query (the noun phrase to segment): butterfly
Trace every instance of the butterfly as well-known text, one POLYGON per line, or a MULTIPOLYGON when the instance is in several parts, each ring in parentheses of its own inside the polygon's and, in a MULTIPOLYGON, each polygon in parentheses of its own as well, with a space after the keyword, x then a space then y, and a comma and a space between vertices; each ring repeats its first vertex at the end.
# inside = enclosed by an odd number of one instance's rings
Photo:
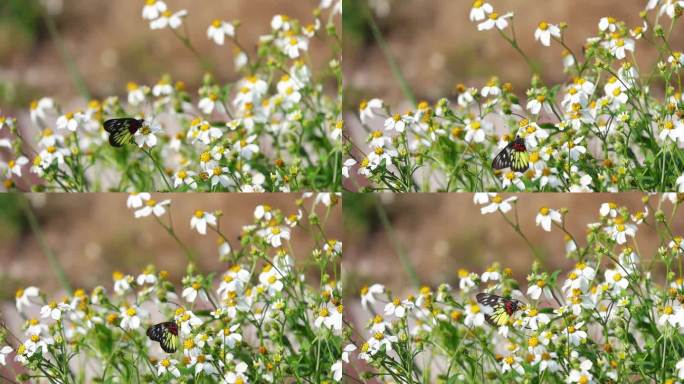
POLYGON ((517 135, 516 138, 505 147, 494 159, 492 163, 492 168, 498 170, 506 168, 510 168, 514 171, 519 172, 525 172, 529 166, 529 158, 524 140, 517 135))
POLYGON ((105 131, 109 133, 109 143, 114 147, 121 147, 131 142, 133 136, 144 124, 144 119, 126 118, 107 119, 103 124, 105 131))
POLYGON ((490 325, 498 327, 507 324, 512 315, 518 310, 524 307, 524 305, 520 300, 506 298, 492 294, 484 293, 478 293, 476 296, 477 302, 485 307, 485 319, 490 325))
POLYGON ((148 328, 146 332, 147 335, 151 340, 159 342, 162 349, 167 353, 174 353, 177 349, 179 344, 178 329, 177 323, 173 321, 169 321, 156 324, 148 328))

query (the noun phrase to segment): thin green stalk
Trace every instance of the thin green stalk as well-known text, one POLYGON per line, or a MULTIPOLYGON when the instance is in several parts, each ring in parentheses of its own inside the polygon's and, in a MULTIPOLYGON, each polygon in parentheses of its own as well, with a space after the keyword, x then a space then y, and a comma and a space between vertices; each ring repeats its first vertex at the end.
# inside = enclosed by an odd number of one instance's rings
POLYGON ((30 205, 29 199, 22 195, 20 198, 21 203, 20 203, 33 233, 36 238, 43 253, 47 259, 61 286, 70 294, 73 292, 72 288, 69 282, 64 269, 59 260, 53 252, 46 240, 38 221, 30 205))
POLYGON ((399 84, 402 92, 407 99, 411 102, 414 107, 417 106, 417 100, 408 82, 402 72, 380 30, 375 21, 371 10, 367 7, 365 7, 366 18, 371 29, 371 31, 387 62, 393 75, 399 84))
POLYGON ((152 161, 158 170, 162 177, 162 178, 166 185, 168 189, 168 191, 172 191, 174 190, 168 180, 164 171, 159 163, 154 157, 151 153, 150 151, 146 150, 143 148, 142 150, 152 161))
POLYGON ((395 251, 400 260, 401 263, 411 282, 416 288, 420 288, 420 282, 417 273, 410 260, 403 245, 399 239, 389 219, 382 203, 377 195, 374 194, 376 211, 392 244, 394 245, 395 251))
POLYGON ((185 254, 188 261, 196 265, 194 254, 178 237, 172 227, 173 226, 168 226, 161 221, 156 215, 153 215, 157 221, 167 232, 183 249, 185 254))
POLYGON ((84 99, 89 100, 92 98, 85 81, 79 70, 73 57, 68 50, 65 45, 53 19, 48 15, 46 11, 43 11, 42 15, 52 40, 59 52, 62 60, 67 69, 73 83, 79 93, 84 99))

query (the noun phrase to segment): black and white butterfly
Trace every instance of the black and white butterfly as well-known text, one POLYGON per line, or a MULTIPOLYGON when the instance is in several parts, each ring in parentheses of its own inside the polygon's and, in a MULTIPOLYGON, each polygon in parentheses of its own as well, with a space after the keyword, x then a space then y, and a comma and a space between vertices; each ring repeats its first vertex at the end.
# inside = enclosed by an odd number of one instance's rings
POLYGON ((178 324, 174 321, 169 321, 156 324, 148 328, 146 334, 151 340, 159 342, 162 349, 167 353, 174 353, 177 349, 179 344, 178 329, 178 324))
POLYGON ((486 293, 477 293, 476 298, 478 303, 485 307, 484 312, 486 321, 493 326, 498 327, 507 324, 515 312, 523 308, 525 304, 518 300, 514 299, 506 298, 492 294, 486 293))
POLYGON ((134 134, 144 125, 144 119, 126 118, 107 119, 103 124, 105 131, 109 133, 109 143, 114 147, 121 147, 131 142, 134 134))
POLYGON ((506 168, 510 168, 516 172, 525 172, 529 167, 529 157, 524 139, 516 136, 514 140, 509 143, 494 159, 492 163, 492 168, 498 170, 506 168))

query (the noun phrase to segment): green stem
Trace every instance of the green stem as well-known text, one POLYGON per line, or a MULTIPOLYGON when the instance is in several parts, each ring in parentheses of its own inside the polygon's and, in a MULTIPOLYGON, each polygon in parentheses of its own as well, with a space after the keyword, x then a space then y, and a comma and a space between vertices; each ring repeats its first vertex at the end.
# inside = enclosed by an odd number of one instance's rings
MULTIPOLYGON (((168 226, 161 221, 156 215, 153 215, 157 221, 167 232, 183 249, 188 260, 190 262, 196 265, 194 254, 178 237, 172 227, 173 226, 168 226)), ((171 211, 169 208, 169 213, 171 211)))
POLYGON ((168 191, 172 191, 175 189, 171 187, 171 186, 168 180, 164 171, 159 163, 150 152, 142 148, 142 150, 152 161, 158 170, 168 189, 168 191))
POLYGON ((72 81, 77 90, 84 99, 89 100, 91 99, 91 95, 85 82, 79 70, 73 57, 67 49, 58 31, 54 21, 44 10, 42 15, 52 40, 59 52, 62 60, 68 71, 72 81))
POLYGON ((399 84, 402 92, 407 99, 411 102, 414 107, 417 106, 417 101, 405 77, 391 52, 391 51, 380 30, 375 21, 371 10, 366 7, 366 18, 371 29, 371 31, 387 62, 393 75, 399 84))
POLYGON ((405 271, 408 275, 411 282, 416 288, 420 288, 420 282, 417 273, 410 260, 391 223, 390 222, 382 202, 377 194, 374 195, 375 201, 375 205, 377 213, 385 229, 390 240, 393 244, 397 255, 405 271))
POLYGON ((64 269, 60 262, 48 244, 36 217, 30 205, 30 201, 23 194, 20 198, 22 209, 24 210, 26 217, 43 253, 46 257, 52 269, 59 281, 62 287, 70 294, 73 292, 72 288, 69 282, 64 269))

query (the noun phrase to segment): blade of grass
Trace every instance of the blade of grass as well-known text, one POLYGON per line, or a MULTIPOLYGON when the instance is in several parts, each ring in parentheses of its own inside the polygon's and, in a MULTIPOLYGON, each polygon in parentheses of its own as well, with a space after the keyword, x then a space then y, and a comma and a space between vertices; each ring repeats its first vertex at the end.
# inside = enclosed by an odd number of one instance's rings
POLYGON ((42 14, 42 15, 51 38, 59 52, 62 60, 68 71, 72 81, 77 90, 82 97, 87 100, 91 100, 91 95, 85 82, 79 70, 73 57, 68 50, 65 45, 53 19, 44 8, 42 14))
POLYGON ((374 194, 376 211, 391 242, 395 249, 395 251, 405 271, 414 287, 419 288, 420 286, 420 282, 417 273, 410 260, 403 245, 399 239, 391 223, 390 222, 383 204, 378 194, 374 194))
POLYGON ((28 198, 23 195, 19 199, 23 210, 24 210, 27 220, 32 231, 37 240, 40 247, 43 253, 47 259, 61 286, 70 294, 72 293, 72 288, 69 282, 64 269, 59 260, 54 253, 47 242, 40 226, 31 206, 28 198))
POLYGON ((383 53, 393 75, 398 82, 402 92, 407 99, 411 102, 415 108, 417 105, 416 98, 408 82, 403 74, 390 49, 373 17, 372 11, 366 6, 365 9, 366 18, 371 29, 374 38, 383 53))

